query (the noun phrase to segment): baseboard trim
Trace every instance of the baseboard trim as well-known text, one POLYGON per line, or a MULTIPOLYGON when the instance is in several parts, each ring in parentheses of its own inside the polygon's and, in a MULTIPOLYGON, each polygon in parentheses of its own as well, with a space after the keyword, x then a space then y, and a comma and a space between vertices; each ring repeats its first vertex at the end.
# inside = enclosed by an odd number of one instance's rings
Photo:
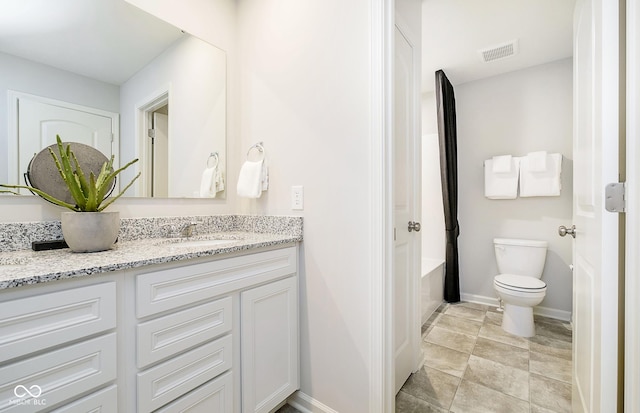
MULTIPOLYGON (((568 322, 572 320, 572 312, 545 307, 538 306, 534 308, 534 314, 568 322)), ((477 303, 497 307, 499 306, 499 300, 494 297, 489 297, 473 294, 461 293, 461 300, 464 301, 477 303)))
POLYGON ((287 399, 287 403, 298 410, 303 413, 339 413, 308 395, 298 390, 292 395, 287 399))

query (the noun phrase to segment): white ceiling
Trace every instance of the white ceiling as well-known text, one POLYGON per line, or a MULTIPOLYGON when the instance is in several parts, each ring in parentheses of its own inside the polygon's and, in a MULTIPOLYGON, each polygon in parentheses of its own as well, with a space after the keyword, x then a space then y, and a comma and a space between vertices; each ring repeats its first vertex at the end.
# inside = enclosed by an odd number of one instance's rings
POLYGON ((573 11, 575 0, 423 0, 422 9, 422 91, 426 92, 434 90, 434 72, 442 68, 451 82, 456 85, 573 56, 572 54, 573 11), (518 39, 519 51, 516 55, 487 63, 483 62, 478 50, 490 48, 518 39))
POLYGON ((0 51, 113 84, 120 85, 157 56, 178 38, 183 35, 180 30, 158 19, 123 1, 103 0, 0 0, 0 51))

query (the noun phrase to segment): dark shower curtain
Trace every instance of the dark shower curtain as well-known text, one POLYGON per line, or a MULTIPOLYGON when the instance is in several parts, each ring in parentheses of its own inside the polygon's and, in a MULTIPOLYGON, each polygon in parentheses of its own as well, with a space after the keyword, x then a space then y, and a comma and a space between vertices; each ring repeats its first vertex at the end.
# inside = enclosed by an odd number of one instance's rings
POLYGON ((457 219, 458 188, 457 181, 457 143, 455 97, 453 87, 442 70, 435 72, 436 82, 437 117, 440 153, 440 165, 443 196, 443 201, 445 220, 446 244, 445 278, 444 285, 444 299, 450 303, 460 301, 458 250, 459 227, 457 219))

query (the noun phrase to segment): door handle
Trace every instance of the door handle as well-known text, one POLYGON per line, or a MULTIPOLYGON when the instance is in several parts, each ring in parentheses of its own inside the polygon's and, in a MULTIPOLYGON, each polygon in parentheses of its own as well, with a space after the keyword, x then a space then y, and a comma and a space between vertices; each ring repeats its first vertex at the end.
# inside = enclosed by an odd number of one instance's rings
POLYGON ((414 231, 419 232, 421 228, 421 224, 419 222, 409 221, 408 224, 408 231, 410 232, 414 231))
POLYGON ((574 239, 576 236, 576 229, 575 225, 572 225, 570 229, 562 225, 558 227, 558 233, 561 237, 565 237, 567 234, 571 235, 574 239))

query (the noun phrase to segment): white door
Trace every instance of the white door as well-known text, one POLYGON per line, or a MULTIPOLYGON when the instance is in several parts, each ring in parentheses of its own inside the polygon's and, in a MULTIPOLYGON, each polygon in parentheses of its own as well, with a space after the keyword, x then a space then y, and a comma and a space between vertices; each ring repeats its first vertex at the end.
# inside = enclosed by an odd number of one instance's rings
POLYGON ((77 142, 89 145, 99 150, 109 158, 112 154, 116 154, 117 147, 112 142, 114 134, 114 116, 117 120, 117 114, 103 112, 88 108, 84 109, 76 105, 68 105, 63 102, 57 102, 41 100, 37 98, 19 97, 17 101, 18 114, 17 118, 18 168, 20 182, 24 183, 23 176, 33 156, 49 145, 56 143, 56 135, 60 135, 63 142, 77 142))
POLYGON ((420 154, 417 113, 416 94, 420 91, 415 82, 414 48, 396 26, 395 33, 394 102, 394 136, 393 140, 394 164, 394 282, 393 287, 394 315, 395 389, 397 393, 411 373, 416 370, 419 351, 420 325, 417 306, 419 302, 419 268, 420 234, 414 231, 409 232, 408 223, 419 220, 417 204, 420 194, 418 186, 420 173, 417 167, 420 154))
POLYGON ((618 14, 617 3, 606 0, 577 0, 574 18, 574 187, 573 215, 576 232, 574 246, 573 319, 574 324, 573 373, 573 412, 616 412, 617 393, 618 333, 618 215, 605 211, 603 191, 606 184, 618 181, 618 69, 619 65, 618 46, 618 14))

